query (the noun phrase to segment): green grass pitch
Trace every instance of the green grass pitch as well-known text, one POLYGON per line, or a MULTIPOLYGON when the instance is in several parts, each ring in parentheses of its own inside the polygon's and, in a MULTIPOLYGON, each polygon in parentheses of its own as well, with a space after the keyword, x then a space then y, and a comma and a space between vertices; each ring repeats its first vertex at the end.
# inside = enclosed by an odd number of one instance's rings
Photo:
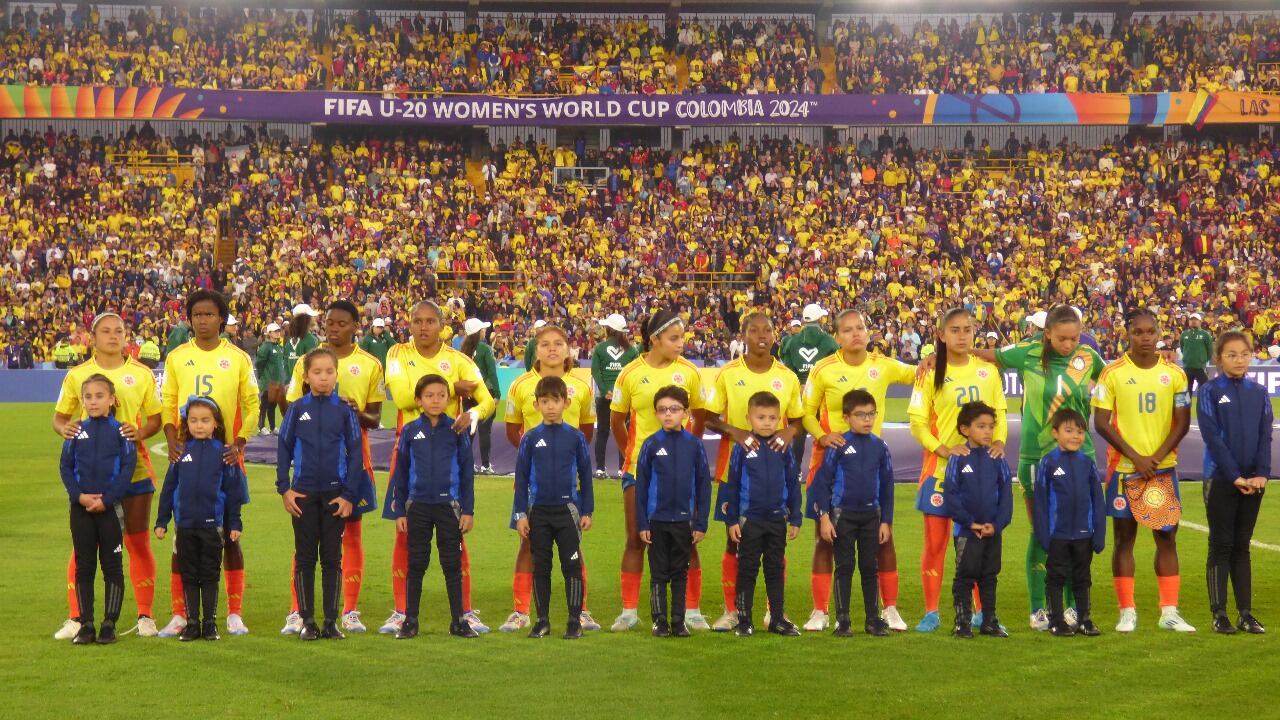
MULTIPOLYGON (((999 608, 1012 638, 959 641, 941 632, 843 640, 812 634, 793 639, 702 634, 684 641, 651 639, 646 631, 589 633, 581 642, 537 641, 496 633, 510 606, 510 574, 516 542, 506 523, 511 491, 510 479, 478 479, 476 529, 470 536, 475 603, 495 632, 473 642, 446 636, 443 583, 435 564, 428 572, 424 595, 424 635, 408 643, 375 634, 307 645, 277 634, 287 610, 291 541, 289 520, 272 488, 273 469, 251 466, 252 504, 245 509, 247 637, 189 644, 126 635, 116 646, 79 648, 50 638, 65 616, 65 567, 70 548, 65 499, 57 475, 58 442, 49 429, 51 404, 8 404, 0 415, 0 454, 8 468, 0 482, 0 605, 5 628, 0 634, 0 677, 5 678, 2 716, 16 718, 189 716, 241 718, 300 716, 315 718, 458 716, 465 717, 715 717, 723 716, 834 717, 1007 717, 1236 716, 1273 716, 1279 694, 1273 686, 1276 637, 1220 637, 1210 633, 1204 576, 1207 535, 1185 527, 1180 534, 1184 614, 1201 632, 1183 637, 1158 629, 1151 538, 1144 533, 1138 544, 1139 632, 1127 637, 1113 633, 1116 611, 1107 551, 1094 562, 1096 617, 1105 634, 1097 639, 1060 639, 1028 630, 1023 560, 1028 524, 1020 509, 1006 538, 999 608)), ((622 547, 622 516, 617 483, 599 484, 595 527, 585 536, 591 610, 606 627, 619 610, 617 570, 622 547)), ((361 608, 374 630, 391 608, 389 565, 393 525, 372 516, 365 526, 367 565, 361 608)), ((920 516, 911 510, 912 488, 899 486, 897 534, 903 614, 912 625, 920 617, 920 516)), ((1255 609, 1262 621, 1280 622, 1280 552, 1254 548, 1255 609)), ((788 614, 801 623, 810 612, 809 574, 812 528, 789 546, 788 614)), ((712 618, 721 610, 720 563, 725 530, 715 525, 702 547, 705 566, 703 611, 712 618)), ((169 541, 152 541, 160 566, 156 599, 157 621, 167 621, 169 541)), ((1255 539, 1280 546, 1280 510, 1265 502, 1255 539)), ((1198 484, 1184 487, 1187 520, 1205 523, 1198 484)), ((557 578, 553 598, 553 623, 564 624, 563 596, 557 578)), ((133 616, 133 597, 125 598, 125 618, 133 616)))

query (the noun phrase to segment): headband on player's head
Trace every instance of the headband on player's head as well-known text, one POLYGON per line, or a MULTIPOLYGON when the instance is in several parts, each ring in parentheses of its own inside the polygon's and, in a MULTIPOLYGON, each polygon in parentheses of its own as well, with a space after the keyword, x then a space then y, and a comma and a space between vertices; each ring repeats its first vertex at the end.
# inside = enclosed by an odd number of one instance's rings
POLYGON ((107 311, 99 314, 93 318, 90 327, 91 333, 96 331, 97 327, 101 321, 107 318, 115 318, 121 320, 122 324, 124 322, 123 318, 117 313, 111 311, 107 311))
POLYGON ((652 338, 660 334, 668 328, 677 323, 683 324, 683 320, 677 315, 653 330, 649 332, 649 337, 652 338))
POLYGON ((180 408, 180 417, 184 419, 186 418, 190 407, 194 404, 204 405, 212 410, 217 414, 220 414, 220 409, 215 400, 207 396, 190 395, 186 404, 180 408))

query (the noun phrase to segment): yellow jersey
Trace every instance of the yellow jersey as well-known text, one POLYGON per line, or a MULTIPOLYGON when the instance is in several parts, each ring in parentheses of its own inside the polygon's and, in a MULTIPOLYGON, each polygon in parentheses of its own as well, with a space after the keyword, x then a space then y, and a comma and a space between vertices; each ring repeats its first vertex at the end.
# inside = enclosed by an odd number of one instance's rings
MULTIPOLYGON (((337 371, 338 381, 336 391, 340 398, 352 400, 362 412, 372 402, 382 402, 386 399, 383 381, 383 369, 377 358, 356 346, 348 357, 338 359, 337 371)), ((293 403, 303 396, 304 374, 303 363, 299 362, 294 365, 293 374, 286 393, 286 402, 293 403)))
POLYGON ((996 424, 993 441, 1006 443, 1008 431, 1006 398, 1004 394, 1002 375, 997 366, 970 355, 969 363, 962 366, 949 365, 941 388, 935 389, 933 374, 929 373, 915 384, 908 409, 911 433, 924 449, 924 455, 921 482, 930 476, 940 481, 945 477, 946 464, 935 452, 943 446, 951 447, 964 443, 965 439, 958 431, 957 422, 961 405, 971 402, 983 402, 996 410, 996 424))
POLYGON ((385 383, 392 400, 399 410, 399 427, 415 419, 420 415, 414 391, 417 383, 422 377, 431 374, 441 375, 448 382, 451 398, 445 412, 456 419, 461 413, 462 399, 454 393, 454 384, 459 381, 468 381, 477 384, 472 396, 477 404, 475 408, 481 420, 493 415, 497 403, 486 386, 478 368, 470 358, 443 342, 435 355, 429 358, 420 355, 413 341, 395 344, 388 352, 385 373, 385 383))
POLYGON ((227 436, 229 441, 242 436, 246 441, 255 433, 259 409, 259 389, 253 369, 253 361, 244 351, 223 338, 212 351, 201 350, 193 339, 171 350, 165 360, 161 391, 163 419, 165 424, 181 427, 180 409, 192 395, 211 397, 218 405, 228 430, 227 436))
MULTIPOLYGON (((121 367, 110 370, 100 367, 95 359, 91 359, 71 368, 64 378, 54 411, 78 421, 86 416, 81 401, 81 386, 88 377, 95 374, 102 374, 113 382, 118 403, 114 414, 117 420, 128 423, 140 428, 147 419, 162 412, 153 371, 139 362, 128 357, 121 367)), ((132 481, 156 480, 146 442, 137 442, 138 461, 132 481)))
MULTIPOLYGON (((770 392, 780 401, 782 419, 795 421, 803 415, 802 392, 798 377, 793 371, 775 359, 771 368, 763 373, 755 373, 748 367, 744 358, 740 357, 729 362, 720 369, 713 384, 707 389, 704 407, 708 416, 724 415, 724 422, 737 429, 750 431, 750 424, 747 417, 749 399, 758 392, 770 392)), ((729 460, 734 443, 731 437, 722 437, 718 449, 714 476, 718 483, 727 480, 729 460)))
POLYGON ((860 365, 849 365, 843 358, 843 352, 838 351, 816 363, 811 371, 804 390, 803 416, 806 430, 817 439, 831 432, 842 434, 850 429, 843 414, 843 398, 850 390, 865 389, 875 398, 877 414, 873 428, 873 434, 881 435, 886 409, 887 388, 893 384, 911 385, 915 383, 917 368, 872 351, 860 365))
POLYGON ((653 367, 642 355, 623 368, 615 383, 613 398, 610 407, 611 411, 630 414, 629 432, 622 473, 629 474, 633 473, 642 442, 662 427, 653 408, 654 397, 660 388, 671 385, 683 387, 688 393, 690 400, 690 413, 705 406, 699 370, 693 363, 680 356, 663 368, 653 367))
MULTIPOLYGON (((513 422, 518 418, 523 432, 527 432, 544 421, 536 406, 535 389, 542 376, 535 370, 529 370, 518 377, 509 388, 505 412, 505 416, 508 422, 513 422)), ((563 424, 577 428, 594 426, 596 419, 593 391, 588 383, 570 373, 561 377, 567 385, 568 401, 562 417, 563 424)))
MULTIPOLYGON (((1161 358, 1152 368, 1143 369, 1134 364, 1127 353, 1123 357, 1107 365, 1102 372, 1094 389, 1092 404, 1095 408, 1112 411, 1111 424, 1130 446, 1143 455, 1152 455, 1168 437, 1173 421, 1174 409, 1190 407, 1187 377, 1182 369, 1161 358)), ((1108 475, 1114 472, 1131 473, 1135 468, 1131 461, 1113 448, 1108 448, 1108 475)), ((1174 468, 1177 462, 1176 448, 1158 464, 1158 469, 1174 468)))

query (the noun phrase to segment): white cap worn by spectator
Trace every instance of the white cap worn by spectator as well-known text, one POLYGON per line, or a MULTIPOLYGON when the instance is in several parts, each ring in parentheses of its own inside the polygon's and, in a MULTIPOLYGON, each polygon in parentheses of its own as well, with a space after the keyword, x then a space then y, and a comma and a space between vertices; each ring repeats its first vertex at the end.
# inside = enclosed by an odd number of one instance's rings
POLYGON ((1044 330, 1047 317, 1047 313, 1044 311, 1038 311, 1038 312, 1031 314, 1026 317, 1026 322, 1032 326, 1044 330))
POLYGON ((1156 347, 1157 350, 1162 350, 1166 349, 1166 343, 1163 341, 1158 341, 1156 347))
POLYGON ((316 317, 320 315, 320 311, 314 310, 308 303, 299 303, 293 307, 291 314, 295 317, 304 314, 316 317))
POLYGON ((477 318, 468 318, 464 323, 464 334, 468 336, 473 335, 484 329, 491 327, 491 323, 483 321, 477 318))
POLYGON ((621 314, 614 313, 597 322, 601 326, 619 332, 627 332, 627 323, 625 319, 621 314))
POLYGON ((1189 315, 1189 319, 1202 320, 1204 317, 1198 312, 1194 312, 1189 315))
POLYGON ((534 321, 533 328, 534 330, 538 330, 547 325, 547 321, 542 319, 534 321))
POLYGON ((384 327, 387 325, 382 318, 375 318, 372 323, 372 327, 384 327))
POLYGON ((800 327, 802 324, 800 320, 794 319, 790 321, 790 326, 793 327, 800 327))
POLYGON ((802 314, 803 322, 808 323, 815 322, 827 316, 828 312, 816 303, 807 304, 803 309, 802 314))
POLYGON ((234 316, 235 315, 228 315, 226 321, 226 326, 234 326, 238 324, 238 322, 234 316))
POLYGON ((264 332, 268 333, 280 331, 283 329, 278 323, 272 322, 267 325, 264 332))
POLYGON ((1280 345, 1271 345, 1268 349, 1268 354, 1272 360, 1280 359, 1280 345))
POLYGON ((986 338, 998 339, 999 337, 997 333, 993 331, 990 331, 986 333, 986 338))

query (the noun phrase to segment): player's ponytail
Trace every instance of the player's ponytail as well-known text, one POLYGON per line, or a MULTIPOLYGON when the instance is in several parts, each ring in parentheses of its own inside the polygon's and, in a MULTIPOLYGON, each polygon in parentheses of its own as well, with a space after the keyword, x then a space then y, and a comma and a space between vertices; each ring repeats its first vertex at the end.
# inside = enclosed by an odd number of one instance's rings
POLYGON ((945 382, 947 367, 948 354, 943 332, 946 325, 954 318, 962 315, 967 316, 973 315, 964 307, 956 307, 947 311, 940 317, 936 329, 936 357, 933 382, 935 390, 940 389, 945 382))

